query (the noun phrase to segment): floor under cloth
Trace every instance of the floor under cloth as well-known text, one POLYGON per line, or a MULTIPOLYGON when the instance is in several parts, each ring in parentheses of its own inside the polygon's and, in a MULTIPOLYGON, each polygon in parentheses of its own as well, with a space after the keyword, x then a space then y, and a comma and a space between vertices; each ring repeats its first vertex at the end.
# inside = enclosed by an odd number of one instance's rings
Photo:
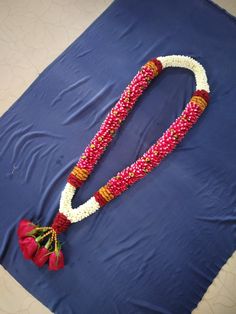
MULTIPOLYGON (((105 13, 78 39, 48 67, 0 120, 1 147, 0 164, 1 217, 0 224, 0 263, 31 293, 55 313, 172 313, 189 313, 194 309, 221 268, 236 248, 235 219, 236 206, 235 181, 236 168, 235 163, 235 95, 235 20, 207 1, 183 1, 173 8, 173 1, 140 3, 130 1, 115 1, 105 13), (76 225, 66 234, 64 248, 67 264, 64 271, 56 274, 37 269, 30 263, 24 261, 16 244, 15 228, 19 219, 23 217, 39 220, 44 224, 49 223, 58 207, 58 201, 67 174, 129 81, 145 61, 155 56, 173 53, 187 54, 199 60, 206 67, 212 92, 212 101, 201 119, 174 153, 170 156, 151 174, 101 211, 80 224, 76 225)), ((146 150, 182 110, 192 92, 194 81, 191 73, 183 70, 168 70, 154 81, 124 125, 84 188, 77 195, 73 205, 83 202, 101 185, 115 173, 134 160, 146 150)))

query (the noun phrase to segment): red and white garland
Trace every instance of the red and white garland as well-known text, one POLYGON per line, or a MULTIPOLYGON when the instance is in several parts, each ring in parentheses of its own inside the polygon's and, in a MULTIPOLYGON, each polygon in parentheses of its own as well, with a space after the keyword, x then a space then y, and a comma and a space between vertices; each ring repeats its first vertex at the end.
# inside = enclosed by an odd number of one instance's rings
POLYGON ((186 56, 172 55, 149 60, 140 70, 127 87, 122 94, 119 100, 105 119, 97 133, 86 148, 79 160, 69 175, 64 189, 61 196, 59 211, 55 217, 51 227, 43 227, 37 226, 26 220, 22 220, 19 225, 18 232, 20 247, 25 257, 32 260, 41 268, 49 259, 49 269, 56 270, 64 267, 64 259, 57 236, 68 228, 71 223, 75 223, 82 220, 95 212, 100 208, 118 196, 157 167, 160 163, 176 146, 183 138, 189 130, 197 121, 200 116, 207 106, 209 99, 209 87, 205 70, 202 65, 192 58, 186 56), (111 179, 95 193, 88 201, 76 208, 72 208, 72 200, 76 191, 85 182, 117 131, 138 99, 151 82, 163 69, 168 67, 180 67, 188 69, 194 73, 196 82, 196 89, 181 115, 177 118, 159 139, 139 158, 132 164, 124 169, 111 179))

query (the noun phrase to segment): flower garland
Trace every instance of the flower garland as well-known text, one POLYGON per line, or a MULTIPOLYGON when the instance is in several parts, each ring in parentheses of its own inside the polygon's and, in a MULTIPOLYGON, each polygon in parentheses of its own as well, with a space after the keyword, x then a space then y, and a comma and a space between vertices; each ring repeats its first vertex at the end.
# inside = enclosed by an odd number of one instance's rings
POLYGON ((187 56, 172 55, 172 56, 159 57, 148 61, 139 71, 124 91, 119 100, 105 119, 97 133, 86 148, 79 160, 67 178, 67 182, 61 196, 59 211, 56 215, 51 227, 40 227, 27 220, 21 220, 18 229, 19 244, 25 258, 30 259, 38 266, 41 267, 49 260, 49 270, 57 270, 64 267, 64 259, 60 244, 57 237, 61 233, 65 231, 71 224, 82 220, 92 214, 125 191, 136 182, 140 180, 158 166, 163 159, 169 154, 184 137, 189 130, 197 121, 209 102, 209 87, 205 70, 199 62, 187 56), (126 118, 143 92, 149 85, 152 80, 166 67, 182 67, 190 70, 194 73, 196 82, 196 90, 182 113, 171 125, 159 139, 139 158, 132 164, 119 172, 97 191, 94 194, 88 201, 76 208, 72 208, 72 200, 75 193, 87 179, 122 123, 126 118))

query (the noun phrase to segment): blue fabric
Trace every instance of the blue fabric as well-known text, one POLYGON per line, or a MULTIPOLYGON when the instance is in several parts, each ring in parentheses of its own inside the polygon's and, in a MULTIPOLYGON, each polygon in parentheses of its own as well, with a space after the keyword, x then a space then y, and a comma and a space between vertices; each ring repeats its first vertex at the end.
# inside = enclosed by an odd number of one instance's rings
MULTIPOLYGON (((41 74, 0 120, 0 186, 1 196, 0 243, 1 263, 25 288, 55 313, 105 314, 142 313, 188 314, 197 304, 220 269, 236 248, 236 195, 235 191, 236 163, 236 118, 235 91, 236 69, 236 23, 234 19, 208 1, 198 0, 165 1, 149 0, 145 1, 121 0, 115 2, 64 52, 41 74), (39 269, 30 262, 24 260, 17 244, 16 227, 20 218, 27 218, 45 225, 50 223, 58 209, 58 202, 68 174, 79 157, 124 89, 142 65, 150 58, 171 54, 182 54, 194 57, 206 67, 212 93, 211 102, 201 118, 175 151, 164 160, 158 168, 100 211, 87 219, 71 227, 62 239, 66 263, 65 270, 50 273, 47 268, 39 269)), ((112 176, 131 163, 147 149, 182 111, 193 91, 195 84, 193 75, 185 69, 167 69, 152 83, 126 121, 87 182, 75 196, 74 207, 85 201, 112 176)))

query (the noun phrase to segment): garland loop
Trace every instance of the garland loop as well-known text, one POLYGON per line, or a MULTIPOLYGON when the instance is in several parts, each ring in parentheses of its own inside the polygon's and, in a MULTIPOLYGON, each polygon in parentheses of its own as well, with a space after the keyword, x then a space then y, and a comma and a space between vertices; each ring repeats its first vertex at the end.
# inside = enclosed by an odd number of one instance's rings
POLYGON ((206 108, 209 101, 209 87, 205 70, 200 63, 190 57, 184 56, 175 55, 171 56, 160 57, 150 60, 142 67, 122 94, 119 100, 103 122, 99 130, 85 150, 81 157, 68 176, 66 185, 61 195, 59 211, 56 215, 51 227, 40 227, 27 220, 21 220, 18 229, 19 244, 25 258, 33 260, 36 265, 41 267, 49 260, 49 269, 53 270, 57 270, 64 267, 64 259, 58 239, 58 235, 66 230, 71 224, 82 220, 89 216, 118 196, 157 167, 166 156, 175 149, 176 145, 182 140, 191 127, 195 124, 202 113, 206 108), (88 178, 98 161, 113 138, 120 126, 134 106, 138 99, 154 78, 160 74, 163 69, 168 67, 182 67, 191 70, 194 74, 196 82, 196 89, 182 113, 171 125, 157 141, 139 158, 132 164, 119 172, 97 191, 94 194, 88 201, 76 208, 72 208, 72 199, 75 193, 88 178))

